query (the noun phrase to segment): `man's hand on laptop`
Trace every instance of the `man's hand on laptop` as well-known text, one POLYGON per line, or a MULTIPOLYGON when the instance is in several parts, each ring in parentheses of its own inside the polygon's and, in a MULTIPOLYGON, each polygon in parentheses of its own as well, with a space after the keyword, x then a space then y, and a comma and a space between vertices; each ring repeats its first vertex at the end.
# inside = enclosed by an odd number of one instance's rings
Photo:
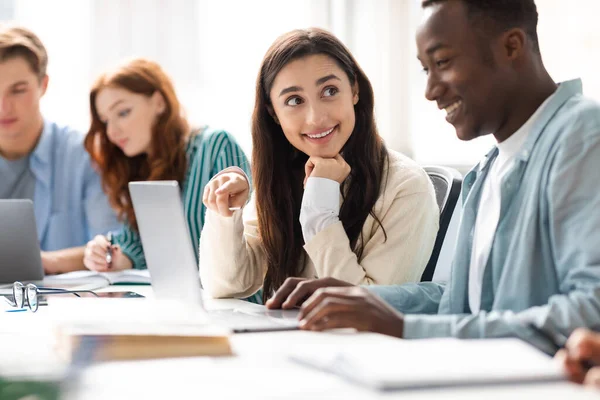
POLYGON ((329 277, 327 278, 317 279, 295 278, 288 278, 270 299, 266 303, 266 307, 270 309, 291 309, 301 306, 317 289, 328 287, 349 287, 354 285, 334 278, 329 277))
POLYGON ((132 268, 132 264, 129 258, 123 253, 118 245, 111 245, 107 238, 102 235, 97 235, 96 237, 87 243, 84 255, 84 266, 90 270, 101 272, 118 271, 132 268), (106 257, 109 251, 111 247, 110 257, 106 257))
POLYGON ((245 176, 241 173, 232 171, 221 173, 215 176, 205 187, 203 195, 203 203, 208 209, 225 217, 231 217, 234 211, 241 209, 246 203, 248 199, 250 190, 249 183, 245 176))
POLYGON ((302 305, 299 315, 301 329, 319 331, 343 328, 353 328, 359 331, 368 331, 403 338, 403 315, 398 312, 386 303, 382 299, 363 287, 329 287, 319 289, 302 305))

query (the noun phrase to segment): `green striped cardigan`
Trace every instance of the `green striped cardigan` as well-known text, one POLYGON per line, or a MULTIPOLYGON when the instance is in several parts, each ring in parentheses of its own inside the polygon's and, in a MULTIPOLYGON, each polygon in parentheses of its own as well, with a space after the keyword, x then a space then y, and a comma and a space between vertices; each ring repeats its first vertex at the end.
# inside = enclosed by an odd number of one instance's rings
MULTIPOLYGON (((227 132, 220 130, 210 130, 206 128, 191 137, 186 148, 188 167, 183 183, 180 182, 185 215, 194 245, 198 246, 206 211, 202 201, 204 187, 214 175, 223 169, 230 166, 240 166, 250 177, 250 165, 243 151, 232 136, 227 132)), ((136 231, 126 224, 121 231, 113 235, 113 241, 121 247, 123 253, 131 260, 134 269, 146 269, 146 263, 139 235, 136 231)), ((196 259, 199 253, 195 250, 196 259)))

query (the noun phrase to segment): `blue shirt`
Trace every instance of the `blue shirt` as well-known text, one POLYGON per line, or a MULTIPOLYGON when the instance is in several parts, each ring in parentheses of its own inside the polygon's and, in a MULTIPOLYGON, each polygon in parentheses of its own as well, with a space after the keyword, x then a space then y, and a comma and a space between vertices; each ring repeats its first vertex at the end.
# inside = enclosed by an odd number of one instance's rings
POLYGON ((89 156, 83 145, 83 135, 69 128, 45 121, 43 131, 37 145, 30 156, 30 169, 35 177, 34 207, 39 240, 42 251, 49 251, 81 246, 98 234, 103 234, 113 229, 119 229, 120 225, 102 190, 99 177, 92 167, 89 156))
POLYGON ((397 309, 410 315, 405 315, 404 334, 405 338, 452 337, 465 338, 518 337, 549 353, 556 350, 545 336, 568 336, 575 328, 597 326, 600 322, 600 193, 598 186, 598 175, 600 171, 600 104, 582 96, 582 85, 580 79, 561 84, 536 121, 513 166, 502 181, 500 217, 483 277, 480 312, 472 314, 468 304, 468 282, 473 232, 483 183, 498 152, 496 147, 465 177, 462 194, 463 212, 450 279, 446 285, 431 283, 381 287, 372 289, 397 309))
POLYGON ((0 187, 0 199, 26 199, 33 200, 35 189, 35 177, 31 171, 29 166, 30 162, 30 154, 15 160, 9 160, 0 156, 0 187))

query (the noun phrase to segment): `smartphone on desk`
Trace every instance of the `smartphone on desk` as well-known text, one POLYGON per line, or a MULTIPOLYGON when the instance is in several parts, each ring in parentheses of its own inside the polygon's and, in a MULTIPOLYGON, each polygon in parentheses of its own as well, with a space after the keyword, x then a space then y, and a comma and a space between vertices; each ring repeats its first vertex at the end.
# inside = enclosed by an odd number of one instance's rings
MULTIPOLYGON (((77 295, 81 298, 144 298, 144 296, 138 293, 131 291, 112 291, 110 292, 95 292, 96 296, 89 292, 78 292, 77 295)), ((17 307, 16 306, 14 299, 12 295, 7 295, 3 296, 5 301, 13 307, 17 307)), ((39 306, 48 306, 47 296, 45 295, 40 295, 39 300, 39 306)), ((76 296, 71 293, 58 293, 50 295, 53 297, 71 297, 75 298, 76 296)))
MULTIPOLYGON (((92 298, 96 297, 103 298, 144 298, 144 296, 136 292, 130 291, 112 291, 108 292, 95 292, 96 296, 88 292, 84 292, 78 293, 80 297, 92 298)), ((59 294, 64 297, 69 294, 59 294)), ((72 293, 70 296, 74 296, 72 293)), ((55 296, 57 295, 52 295, 55 296)))

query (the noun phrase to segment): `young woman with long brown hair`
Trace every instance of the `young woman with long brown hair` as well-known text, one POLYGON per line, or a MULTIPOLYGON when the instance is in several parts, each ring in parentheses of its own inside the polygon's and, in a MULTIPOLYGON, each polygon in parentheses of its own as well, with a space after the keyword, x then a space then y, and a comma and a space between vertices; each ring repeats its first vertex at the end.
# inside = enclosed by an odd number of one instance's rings
POLYGON ((85 140, 85 146, 99 170, 104 188, 114 209, 125 223, 123 230, 112 235, 114 250, 111 265, 106 262, 106 252, 110 244, 106 237, 99 235, 87 244, 84 261, 86 268, 99 271, 145 268, 146 264, 128 186, 129 181, 158 180, 177 180, 181 186, 185 215, 193 243, 198 243, 204 221, 205 209, 201 202, 203 188, 213 175, 224 168, 235 165, 248 172, 249 165, 245 155, 232 136, 225 131, 211 130, 207 128, 191 129, 183 113, 172 83, 167 75, 157 63, 142 59, 134 59, 99 77, 91 89, 90 100, 92 123, 85 140))
POLYGON ((374 117, 374 97, 370 82, 347 48, 331 34, 319 29, 294 30, 278 38, 267 52, 259 72, 256 87, 256 99, 252 122, 254 194, 248 206, 249 181, 239 169, 225 169, 206 186, 203 200, 208 209, 201 241, 201 278, 204 288, 214 297, 247 297, 263 288, 264 301, 290 276, 333 277, 355 284, 396 284, 419 281, 431 253, 438 228, 439 213, 432 184, 423 169, 406 157, 386 148, 377 130, 374 117), (239 206, 244 210, 231 211, 239 206))

